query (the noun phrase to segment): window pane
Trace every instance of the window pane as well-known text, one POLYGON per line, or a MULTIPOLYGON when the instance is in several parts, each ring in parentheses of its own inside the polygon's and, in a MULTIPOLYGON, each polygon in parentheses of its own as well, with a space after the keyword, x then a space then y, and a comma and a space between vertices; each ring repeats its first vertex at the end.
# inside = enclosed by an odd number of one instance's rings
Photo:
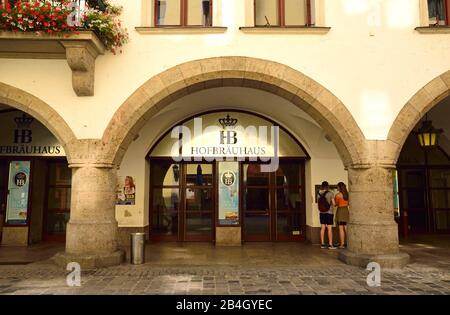
POLYGON ((166 212, 178 212, 180 199, 179 196, 179 188, 166 188, 164 189, 153 189, 153 209, 157 211, 166 212))
POLYGON ((178 231, 178 223, 179 195, 179 189, 153 189, 153 199, 152 220, 152 224, 151 233, 154 235, 177 235, 178 231))
POLYGON ((254 163, 256 164, 248 164, 244 165, 244 184, 250 186, 268 186, 269 184, 269 173, 261 171, 261 166, 262 165, 254 163))
POLYGON ((301 190, 294 188, 285 188, 283 189, 276 189, 276 206, 277 210, 290 211, 302 211, 302 203, 301 190))
POLYGON ((431 187, 436 188, 450 188, 450 170, 442 169, 436 170, 430 170, 430 181, 431 187))
POLYGON ((276 172, 276 185, 281 186, 285 185, 292 186, 301 186, 302 184, 300 176, 300 164, 295 162, 280 162, 280 166, 276 172))
POLYGON ((59 163, 50 163, 49 166, 50 171, 49 184, 52 185, 71 185, 71 177, 72 173, 70 168, 69 168, 67 163, 63 162, 59 163))
POLYGON ((48 210, 70 211, 70 205, 71 189, 69 188, 51 188, 49 189, 48 198, 48 210))
POLYGON ((279 24, 278 19, 278 0, 255 0, 255 25, 259 26, 263 26, 270 25, 275 26, 279 24))
POLYGON ((186 235, 212 235, 213 226, 212 213, 206 213, 186 213, 186 235))
POLYGON ((442 211, 437 211, 435 212, 436 220, 436 229, 440 231, 441 230, 450 230, 450 211, 444 211, 440 210, 442 211))
POLYGON ((426 205, 426 201, 425 196, 426 193, 425 190, 419 190, 415 189, 415 190, 410 189, 408 190, 404 190, 403 193, 403 202, 402 206, 407 209, 425 209, 426 205))
POLYGON ((186 188, 186 211, 213 211, 213 189, 196 189, 186 188))
POLYGON ((46 228, 47 234, 54 235, 65 235, 66 233, 66 227, 68 220, 69 222, 70 213, 58 213, 50 212, 47 217, 46 228))
POLYGON ((180 164, 173 164, 169 161, 151 161, 151 173, 152 185, 161 186, 178 186, 180 178, 180 164))
POLYGON ((211 186, 213 181, 213 166, 210 164, 187 164, 186 169, 187 169, 186 174, 186 184, 189 186, 195 185, 196 186, 211 186))
POLYGON ((259 211, 269 211, 269 188, 249 188, 245 190, 244 200, 243 205, 244 203, 244 210, 259 211))
POLYGON ((441 25, 445 25, 446 23, 445 5, 444 0, 428 0, 429 21, 430 24, 433 25, 437 24, 441 25))
POLYGON ((266 236, 270 235, 270 216, 262 214, 249 212, 245 214, 244 223, 244 232, 245 236, 252 235, 252 236, 259 235, 266 236))
POLYGON ((181 0, 162 0, 157 2, 157 25, 180 25, 181 11, 181 0))
POLYGON ((210 9, 210 0, 189 0, 188 2, 187 21, 188 25, 196 25, 211 26, 211 15, 212 13, 210 9))
POLYGON ((431 190, 433 208, 443 209, 443 208, 447 209, 450 208, 450 190, 431 190))
POLYGON ((427 229, 427 220, 428 220, 427 216, 427 212, 425 210, 423 211, 408 211, 408 224, 410 229, 414 231, 426 231, 427 229))
POLYGON ((301 219, 300 221, 301 216, 300 213, 278 213, 277 216, 277 231, 278 235, 292 235, 296 233, 298 234, 302 229, 301 226, 301 219))
POLYGON ((306 25, 306 0, 285 0, 285 25, 292 25, 290 26, 299 25, 306 25))
POLYGON ((423 170, 401 170, 400 173, 403 188, 424 188, 425 186, 425 174, 423 170))

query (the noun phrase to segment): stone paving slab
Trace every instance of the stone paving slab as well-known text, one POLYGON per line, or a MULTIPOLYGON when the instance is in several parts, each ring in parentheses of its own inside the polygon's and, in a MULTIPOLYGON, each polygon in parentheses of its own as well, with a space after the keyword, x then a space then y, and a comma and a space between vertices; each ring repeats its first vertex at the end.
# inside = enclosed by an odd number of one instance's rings
POLYGON ((156 266, 148 264, 139 266, 124 264, 120 266, 82 272, 82 286, 73 288, 66 286, 66 272, 49 263, 37 263, 20 266, 0 266, 0 294, 8 294, 21 295, 25 294, 40 295, 44 294, 73 295, 95 295, 99 294, 118 295, 166 294, 171 295, 288 295, 292 294, 299 295, 355 295, 364 294, 450 295, 450 273, 439 269, 422 269, 414 266, 399 270, 389 270, 382 272, 382 286, 377 288, 367 286, 366 279, 369 272, 360 268, 340 264, 335 266, 319 267, 280 266, 274 267, 204 266, 156 266))

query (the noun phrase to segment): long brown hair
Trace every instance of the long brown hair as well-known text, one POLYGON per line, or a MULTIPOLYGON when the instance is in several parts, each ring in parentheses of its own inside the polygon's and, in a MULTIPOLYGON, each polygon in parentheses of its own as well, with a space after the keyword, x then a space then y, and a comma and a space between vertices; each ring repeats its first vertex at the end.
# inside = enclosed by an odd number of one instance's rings
POLYGON ((347 201, 349 200, 349 194, 346 186, 345 183, 341 182, 339 184, 338 182, 338 186, 337 184, 339 190, 343 195, 344 200, 347 201))

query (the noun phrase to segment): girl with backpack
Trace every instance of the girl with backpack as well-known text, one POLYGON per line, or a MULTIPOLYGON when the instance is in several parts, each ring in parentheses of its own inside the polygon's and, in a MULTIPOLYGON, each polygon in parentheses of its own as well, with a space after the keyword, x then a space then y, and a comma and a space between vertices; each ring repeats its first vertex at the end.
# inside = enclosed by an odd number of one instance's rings
POLYGON ((345 244, 347 232, 347 224, 349 220, 349 194, 346 185, 341 181, 338 185, 338 192, 335 197, 335 204, 337 208, 336 217, 336 222, 339 228, 339 232, 340 244, 339 248, 343 250, 346 246, 345 244))

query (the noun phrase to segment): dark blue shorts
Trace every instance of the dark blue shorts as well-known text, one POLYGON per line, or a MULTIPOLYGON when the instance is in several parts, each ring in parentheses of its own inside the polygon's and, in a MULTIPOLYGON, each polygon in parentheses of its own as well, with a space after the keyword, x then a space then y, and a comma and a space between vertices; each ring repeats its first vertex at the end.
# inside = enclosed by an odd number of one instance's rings
POLYGON ((325 213, 320 213, 320 224, 325 225, 333 225, 334 221, 334 216, 333 214, 325 213))

